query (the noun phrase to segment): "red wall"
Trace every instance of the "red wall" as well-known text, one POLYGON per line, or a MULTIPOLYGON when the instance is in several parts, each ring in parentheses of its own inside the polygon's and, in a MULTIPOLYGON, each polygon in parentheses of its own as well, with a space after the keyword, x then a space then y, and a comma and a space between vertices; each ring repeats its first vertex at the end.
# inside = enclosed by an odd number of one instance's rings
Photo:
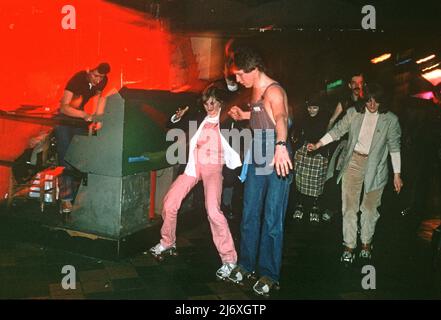
MULTIPOLYGON (((170 89, 170 75, 176 74, 170 62, 170 45, 173 41, 167 30, 166 26, 144 14, 98 0, 38 0, 17 1, 13 0, 2 0, 0 6, 0 37, 2 44, 0 67, 0 109, 12 110, 24 104, 31 105, 43 105, 49 107, 52 113, 56 110, 66 82, 75 72, 96 66, 99 62, 106 61, 110 63, 112 70, 109 76, 108 90, 112 89, 119 90, 122 84, 135 83, 127 86, 148 89, 170 89), (62 9, 66 5, 73 5, 76 10, 76 30, 63 30, 61 23, 63 18, 62 9)), ((25 148, 30 138, 41 130, 40 126, 0 119, 0 160, 14 160, 25 148)), ((0 200, 7 191, 9 177, 9 169, 0 165, 0 200)))

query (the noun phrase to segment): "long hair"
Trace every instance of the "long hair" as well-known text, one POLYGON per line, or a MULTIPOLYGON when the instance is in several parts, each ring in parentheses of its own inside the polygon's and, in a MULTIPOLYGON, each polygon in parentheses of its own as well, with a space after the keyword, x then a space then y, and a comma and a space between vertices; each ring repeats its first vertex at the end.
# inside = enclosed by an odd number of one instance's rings
POLYGON ((380 85, 376 84, 369 84, 366 88, 363 99, 359 99, 355 104, 355 108, 357 112, 362 113, 366 112, 365 111, 365 107, 366 103, 371 99, 369 98, 374 98, 377 103, 379 103, 378 113, 383 114, 381 113, 386 113, 389 111, 388 106, 389 102, 385 94, 383 89, 380 85))

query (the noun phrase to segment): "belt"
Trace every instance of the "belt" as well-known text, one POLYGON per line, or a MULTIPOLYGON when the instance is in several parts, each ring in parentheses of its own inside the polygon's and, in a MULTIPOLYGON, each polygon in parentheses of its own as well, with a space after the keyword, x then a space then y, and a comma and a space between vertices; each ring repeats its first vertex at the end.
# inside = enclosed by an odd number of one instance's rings
POLYGON ((368 154, 363 154, 359 152, 354 150, 353 153, 354 153, 362 157, 368 157, 368 154))

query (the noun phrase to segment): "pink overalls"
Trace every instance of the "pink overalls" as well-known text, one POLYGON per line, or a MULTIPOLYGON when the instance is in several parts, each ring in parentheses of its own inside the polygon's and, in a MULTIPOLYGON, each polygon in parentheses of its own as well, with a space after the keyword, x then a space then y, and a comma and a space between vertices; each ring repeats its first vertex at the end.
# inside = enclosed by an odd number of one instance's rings
POLYGON ((223 155, 219 129, 219 124, 206 123, 199 136, 195 150, 196 176, 195 178, 184 173, 177 178, 171 186, 164 199, 162 216, 164 221, 161 230, 161 245, 166 248, 172 246, 176 241, 176 235, 177 213, 183 200, 195 185, 202 179, 203 183, 205 198, 205 205, 214 242, 223 263, 236 263, 237 259, 237 255, 232 237, 229 228, 228 223, 220 208, 222 188, 222 181, 223 155))

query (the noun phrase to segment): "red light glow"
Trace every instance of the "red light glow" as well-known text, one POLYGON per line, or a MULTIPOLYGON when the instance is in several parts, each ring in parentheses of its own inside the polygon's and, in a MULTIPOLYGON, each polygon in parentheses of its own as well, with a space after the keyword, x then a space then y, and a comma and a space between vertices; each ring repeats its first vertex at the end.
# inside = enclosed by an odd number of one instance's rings
MULTIPOLYGON (((42 105, 47 113, 56 110, 67 80, 76 72, 94 67, 99 63, 105 61, 112 65, 107 90, 114 92, 124 85, 137 88, 170 90, 176 72, 170 59, 170 49, 174 41, 163 23, 144 14, 100 0, 29 0, 25 1, 3 0, 0 9, 0 38, 2 42, 0 82, 0 110, 15 110, 21 105, 42 105), (62 13, 62 9, 67 3, 75 8, 76 29, 65 30, 62 26, 62 19, 69 13, 62 13)), ((14 161, 28 145, 29 138, 48 128, 33 124, 0 119, 0 160, 14 161)), ((0 198, 6 193, 10 168, 0 166, 0 198)))

